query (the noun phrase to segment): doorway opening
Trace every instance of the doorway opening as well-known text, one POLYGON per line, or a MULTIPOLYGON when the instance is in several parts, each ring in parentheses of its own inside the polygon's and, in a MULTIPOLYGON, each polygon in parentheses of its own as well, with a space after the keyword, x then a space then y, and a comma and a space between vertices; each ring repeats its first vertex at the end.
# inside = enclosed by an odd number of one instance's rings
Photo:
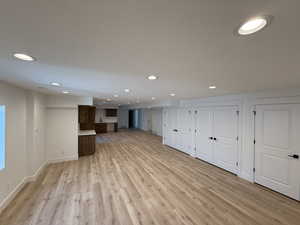
POLYGON ((137 129, 139 125, 139 111, 136 109, 131 109, 133 110, 129 110, 128 126, 129 129, 137 129))

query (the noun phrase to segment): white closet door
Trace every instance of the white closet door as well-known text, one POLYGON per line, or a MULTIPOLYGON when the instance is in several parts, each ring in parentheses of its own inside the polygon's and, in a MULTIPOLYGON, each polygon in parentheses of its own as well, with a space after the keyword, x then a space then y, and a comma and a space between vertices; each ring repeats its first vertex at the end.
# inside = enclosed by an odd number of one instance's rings
POLYGON ((296 104, 293 105, 284 104, 280 105, 261 105, 256 107, 255 128, 255 137, 256 141, 255 148, 255 182, 270 188, 295 199, 299 200, 299 180, 300 162, 298 157, 300 152, 300 106, 296 104))
POLYGON ((212 137, 212 114, 211 109, 207 108, 200 108, 195 110, 195 128, 196 130, 195 137, 196 157, 211 163, 213 162, 213 141, 209 138, 212 137))
POLYGON ((238 142, 237 138, 238 134, 238 116, 237 112, 238 108, 236 107, 221 107, 214 109, 213 118, 213 133, 214 138, 213 159, 213 163, 218 166, 233 173, 237 173, 238 146, 238 142))
POLYGON ((169 145, 169 139, 170 141, 169 135, 170 131, 169 133, 169 109, 164 109, 163 112, 163 137, 164 143, 165 145, 169 145))
POLYGON ((173 120, 172 122, 173 118, 172 110, 173 109, 169 108, 167 109, 166 110, 166 133, 165 140, 164 140, 166 145, 172 146, 173 134, 173 120))
POLYGON ((194 122, 193 114, 191 109, 183 108, 179 109, 178 110, 178 149, 188 154, 192 155, 194 154, 193 145, 193 126, 194 128, 193 120, 194 122))
POLYGON ((179 144, 178 135, 178 117, 177 112, 178 114, 178 109, 174 108, 170 109, 170 116, 169 120, 170 128, 169 126, 170 136, 170 141, 169 145, 174 148, 178 149, 179 144))

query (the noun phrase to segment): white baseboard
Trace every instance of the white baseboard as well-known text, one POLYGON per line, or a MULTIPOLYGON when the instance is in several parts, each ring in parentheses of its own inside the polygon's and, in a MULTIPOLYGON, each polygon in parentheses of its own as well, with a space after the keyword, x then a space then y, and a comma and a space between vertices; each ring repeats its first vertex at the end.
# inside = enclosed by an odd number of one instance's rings
POLYGON ((9 204, 22 189, 27 183, 28 181, 27 182, 27 177, 25 177, 13 190, 0 204, 0 215, 2 212, 9 204))
POLYGON ((27 182, 32 182, 36 181, 39 176, 49 163, 47 162, 45 162, 36 172, 34 175, 30 176, 29 175, 26 179, 27 182))
POLYGON ((253 183, 254 181, 253 176, 247 173, 243 172, 241 172, 238 176, 241 178, 253 183))
POLYGON ((78 156, 77 155, 75 156, 70 156, 62 158, 52 159, 48 160, 49 165, 50 164, 52 163, 56 163, 70 161, 78 160, 78 156))
POLYGON ((11 193, 9 193, 7 197, 6 196, 2 202, 0 202, 0 215, 3 211, 16 196, 23 188, 27 183, 36 181, 39 176, 46 167, 49 164, 68 161, 78 160, 78 156, 71 156, 73 157, 69 157, 58 159, 56 159, 50 160, 46 162, 36 171, 34 175, 25 177, 24 178, 13 190, 11 193))

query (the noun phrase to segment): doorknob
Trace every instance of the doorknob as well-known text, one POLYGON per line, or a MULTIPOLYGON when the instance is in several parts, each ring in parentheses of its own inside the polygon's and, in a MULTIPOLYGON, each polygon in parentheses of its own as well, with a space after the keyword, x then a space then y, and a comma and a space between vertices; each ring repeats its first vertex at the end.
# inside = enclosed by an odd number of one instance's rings
POLYGON ((295 159, 299 159, 299 155, 295 154, 291 155, 287 155, 290 157, 295 159))
POLYGON ((213 140, 216 141, 218 139, 214 137, 213 140))
POLYGON ((213 137, 209 137, 210 140, 213 140, 213 137))

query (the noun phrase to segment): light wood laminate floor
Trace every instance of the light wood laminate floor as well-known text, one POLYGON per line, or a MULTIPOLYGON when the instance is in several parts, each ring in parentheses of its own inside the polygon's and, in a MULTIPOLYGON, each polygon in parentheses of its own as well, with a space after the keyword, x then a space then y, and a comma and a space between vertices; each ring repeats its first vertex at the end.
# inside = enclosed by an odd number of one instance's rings
POLYGON ((97 145, 97 150, 94 156, 83 157, 76 161, 55 164, 49 165, 37 181, 26 185, 0 217, 0 225, 102 225, 136 225, 140 224, 147 225, 200 225, 204 224, 219 225, 255 225, 300 224, 300 203, 257 185, 252 184, 218 168, 162 145, 160 137, 137 131, 122 131, 118 133, 104 134, 101 143, 97 145))

